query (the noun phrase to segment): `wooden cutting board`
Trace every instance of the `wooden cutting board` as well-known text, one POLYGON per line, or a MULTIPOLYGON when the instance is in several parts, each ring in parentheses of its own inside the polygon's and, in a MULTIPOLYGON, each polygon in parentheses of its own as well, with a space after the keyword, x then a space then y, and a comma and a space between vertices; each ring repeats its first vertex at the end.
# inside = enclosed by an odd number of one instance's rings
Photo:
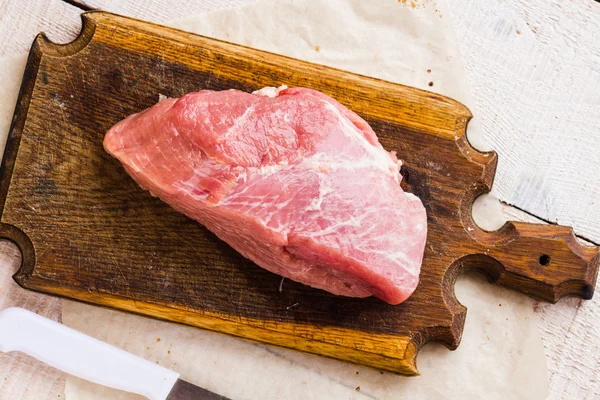
POLYGON ((22 265, 14 279, 25 288, 204 328, 260 342, 296 349, 404 374, 417 374, 416 357, 419 348, 428 341, 438 341, 455 350, 460 341, 467 310, 454 297, 454 280, 465 270, 478 269, 494 282, 554 303, 566 294, 592 298, 599 262, 598 249, 581 245, 568 227, 511 223, 492 233, 477 228, 470 214, 474 199, 491 189, 497 160, 496 153, 478 153, 468 143, 464 132, 471 115, 466 107, 448 98, 427 92, 102 12, 85 13, 83 32, 74 42, 64 45, 51 44, 43 34, 35 40, 30 54, 2 166, 0 185, 0 236, 16 242, 23 255, 22 265), (250 263, 201 226, 140 189, 117 162, 102 149, 103 134, 118 121, 157 102, 159 93, 173 98, 198 89, 237 89, 248 91, 281 84, 310 87, 328 93, 369 121, 386 149, 395 150, 404 161, 402 186, 420 197, 428 210, 429 233, 419 287, 412 297, 400 306, 390 306, 375 298, 355 299, 339 297, 286 280, 250 263))

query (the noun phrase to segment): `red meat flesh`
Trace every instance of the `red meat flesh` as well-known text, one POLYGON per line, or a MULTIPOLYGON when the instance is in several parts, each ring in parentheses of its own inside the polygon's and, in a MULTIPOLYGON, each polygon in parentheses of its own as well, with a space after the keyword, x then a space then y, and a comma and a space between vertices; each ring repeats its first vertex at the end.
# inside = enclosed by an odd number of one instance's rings
POLYGON ((111 128, 104 138, 104 148, 119 160, 139 185, 189 217, 201 223, 241 254, 265 269, 295 281, 339 295, 357 297, 375 296, 391 304, 399 304, 408 298, 417 287, 427 232, 426 212, 420 200, 400 188, 399 162, 395 155, 384 150, 370 126, 356 114, 325 94, 306 88, 266 88, 252 94, 235 90, 194 92, 177 99, 167 99, 144 111, 128 117, 111 128))

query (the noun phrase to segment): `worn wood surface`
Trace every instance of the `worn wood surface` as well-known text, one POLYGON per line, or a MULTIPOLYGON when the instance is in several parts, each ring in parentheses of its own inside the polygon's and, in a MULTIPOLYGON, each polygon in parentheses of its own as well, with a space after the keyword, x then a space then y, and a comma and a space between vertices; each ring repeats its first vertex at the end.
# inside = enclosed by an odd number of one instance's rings
POLYGON ((3 164, 0 198, 3 203, 1 235, 16 242, 23 252, 23 267, 14 277, 24 287, 206 328, 266 343, 288 347, 407 374, 416 374, 416 353, 423 344, 433 339, 454 349, 459 343, 466 310, 454 299, 453 285, 457 275, 466 269, 478 268, 495 282, 552 302, 569 293, 590 299, 595 284, 598 262, 597 249, 581 246, 569 228, 511 223, 498 232, 488 233, 475 226, 470 213, 473 199, 490 189, 496 164, 495 153, 478 153, 467 143, 464 130, 471 113, 463 106, 439 95, 363 77, 104 13, 86 14, 83 31, 77 41, 64 46, 55 45, 40 36, 32 49, 14 123, 3 164), (106 130, 120 119, 155 103, 159 92, 174 98, 199 87, 214 89, 236 88, 248 91, 276 83, 311 87, 329 93, 364 117, 378 133, 384 147, 397 151, 406 162, 403 171, 405 188, 420 196, 428 210, 430 232, 419 289, 402 306, 389 306, 376 299, 343 299, 287 281, 283 292, 279 291, 280 278, 247 262, 195 222, 181 216, 137 187, 116 162, 102 150, 101 141, 106 130))

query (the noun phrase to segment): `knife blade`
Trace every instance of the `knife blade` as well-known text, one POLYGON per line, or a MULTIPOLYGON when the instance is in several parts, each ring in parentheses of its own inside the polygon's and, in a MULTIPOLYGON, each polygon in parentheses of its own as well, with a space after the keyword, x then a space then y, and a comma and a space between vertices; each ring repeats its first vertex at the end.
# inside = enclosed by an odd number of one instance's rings
POLYGON ((166 400, 230 400, 225 397, 190 383, 184 380, 178 379, 173 387, 166 400))
POLYGON ((64 372, 98 384, 144 396, 151 400, 229 400, 229 399, 180 379, 178 373, 151 362, 63 325, 21 308, 12 308, 0 311, 0 352, 20 351, 64 372))

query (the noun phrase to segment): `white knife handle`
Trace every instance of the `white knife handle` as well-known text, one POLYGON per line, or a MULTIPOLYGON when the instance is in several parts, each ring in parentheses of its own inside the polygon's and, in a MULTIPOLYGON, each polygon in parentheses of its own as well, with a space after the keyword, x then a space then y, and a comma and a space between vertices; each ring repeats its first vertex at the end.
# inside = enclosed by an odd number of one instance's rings
POLYGON ((0 312, 0 352, 20 351, 64 372, 98 384, 144 396, 151 400, 165 400, 178 378, 179 374, 63 325, 21 308, 8 308, 0 312))

